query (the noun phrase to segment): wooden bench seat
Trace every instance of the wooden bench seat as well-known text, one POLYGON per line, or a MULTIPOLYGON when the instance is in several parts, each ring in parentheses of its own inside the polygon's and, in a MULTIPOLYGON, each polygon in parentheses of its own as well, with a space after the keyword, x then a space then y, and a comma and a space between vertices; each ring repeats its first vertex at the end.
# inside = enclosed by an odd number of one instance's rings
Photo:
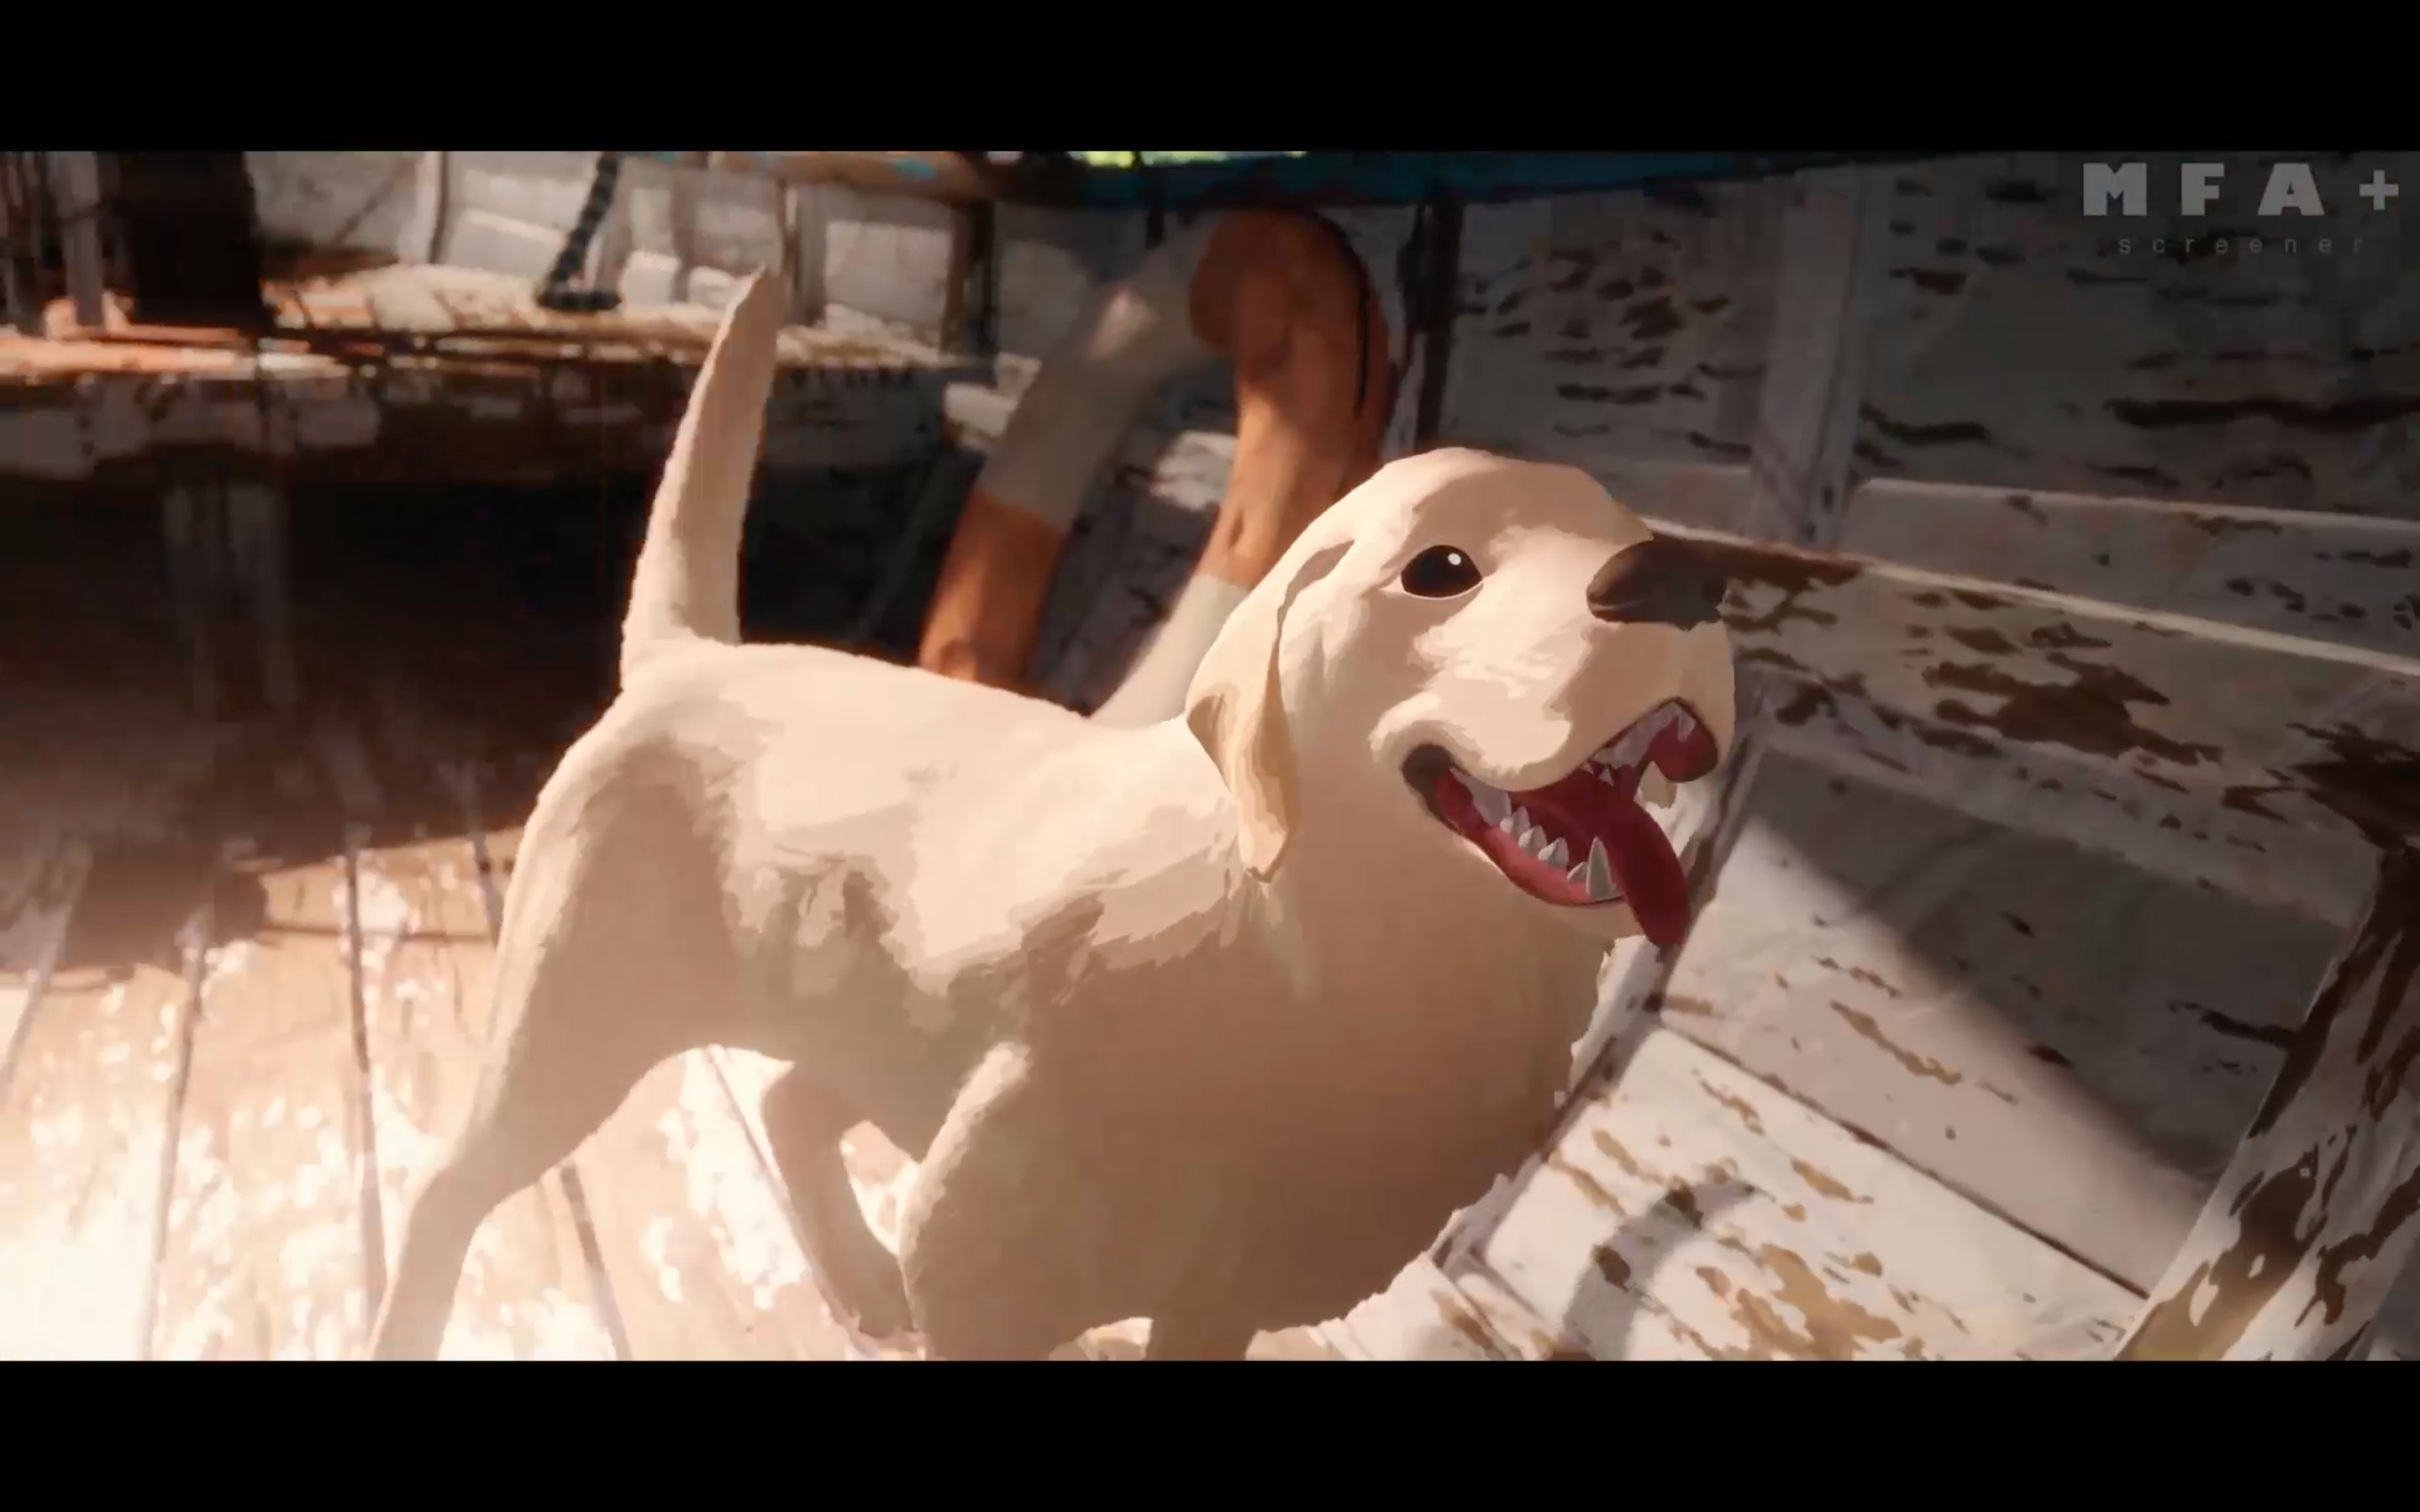
MULTIPOLYGON (((650 471, 660 463, 720 315, 706 304, 632 306, 603 316, 566 316, 535 306, 525 282, 476 269, 393 265, 271 288, 280 331, 256 347, 229 334, 118 328, 82 332, 56 307, 51 340, 0 334, 0 477, 58 484, 188 478, 206 469, 287 483, 388 479, 445 483, 560 477, 566 469, 650 471)), ((803 471, 895 466, 926 455, 939 441, 941 387, 978 370, 898 336, 794 326, 784 331, 767 436, 767 466, 803 471)))

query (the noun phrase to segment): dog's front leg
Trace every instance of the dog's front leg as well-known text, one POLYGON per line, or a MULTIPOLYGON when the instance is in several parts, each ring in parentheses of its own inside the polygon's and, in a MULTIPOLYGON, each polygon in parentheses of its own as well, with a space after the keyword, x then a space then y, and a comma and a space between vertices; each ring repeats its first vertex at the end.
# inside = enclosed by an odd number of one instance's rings
POLYGON ((1103 1244, 1113 1225, 1085 1167, 1097 1150, 1069 1120, 1069 1108, 1032 1072, 1022 1048, 997 1046, 968 1080, 927 1154, 902 1220, 899 1257, 906 1288, 929 1357, 954 1360, 1039 1360, 1093 1327, 1145 1313, 1129 1294, 1114 1243, 1103 1244))
POLYGON ((849 1180, 839 1145, 843 1134, 861 1120, 857 1112, 822 1083, 795 1067, 782 1074, 766 1091, 761 1110, 772 1157, 787 1191, 804 1248, 829 1303, 872 1340, 890 1340, 908 1333, 911 1319, 897 1261, 868 1227, 849 1180))

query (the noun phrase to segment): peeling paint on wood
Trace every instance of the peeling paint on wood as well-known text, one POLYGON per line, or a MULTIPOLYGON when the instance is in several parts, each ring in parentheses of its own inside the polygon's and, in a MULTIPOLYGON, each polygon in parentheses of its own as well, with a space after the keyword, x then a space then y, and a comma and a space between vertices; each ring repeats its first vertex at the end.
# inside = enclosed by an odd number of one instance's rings
MULTIPOLYGON (((1536 1316, 1553 1322, 1545 1341, 1570 1338, 1596 1359, 1909 1359, 2045 1357, 2113 1343, 2134 1304, 2133 1294, 1677 1035, 1650 1026, 1628 1046, 1608 1087, 1600 1085, 1475 1257, 1536 1316)), ((1528 1357, 1547 1357, 1532 1340, 1528 1357)))
POLYGON ((2420 1235, 2420 854, 2401 843, 2384 848, 2371 906, 2331 965, 2304 1022, 2284 1043, 2283 1063, 2202 1214, 2123 1346, 2121 1359, 2347 1359, 2361 1346, 2420 1235))
POLYGON ((826 198, 825 281, 828 301, 917 332, 924 340, 938 340, 942 326, 955 224, 951 206, 835 184, 819 184, 799 191, 826 198))
POLYGON ((1742 665, 1776 671, 1807 687, 1815 700, 1836 690, 1945 729, 1948 739, 2051 749, 2065 757, 2209 795, 2261 817, 2353 834, 2367 826, 2419 832, 2420 665, 2350 648, 2330 647, 1858 559, 1685 532, 1720 555, 1736 586, 1725 612, 1742 665))
POLYGON ((2320 513, 1875 480, 1857 490, 1839 550, 1926 570, 2048 587, 2057 593, 2420 659, 2420 523, 2320 513))
POLYGON ((1845 1126, 1863 1131, 1909 1162, 2140 1290, 2156 1281, 2282 1057, 2281 1045, 2335 942, 2333 928, 2187 887, 2121 862, 1863 785, 1778 754, 1769 759, 1741 840, 1679 960, 1661 1005, 1664 1022, 1845 1126))
POLYGON ((2420 517, 2412 483, 2420 386, 2410 259, 2401 254, 2400 214, 2374 214, 2351 191, 2376 170, 2402 184, 2420 177, 2420 156, 2362 153, 2319 163, 2326 214, 2294 227, 2295 249, 2244 213, 2274 154, 2231 154, 2222 213, 2195 223, 2175 215, 2179 157, 2149 153, 2153 213, 2140 222, 2079 215, 2085 153, 2032 153, 1933 162, 1893 174, 1892 263, 1905 304, 1882 347, 1906 354, 1877 370, 1858 444, 1869 471, 2016 490, 2046 489, 2420 517))
MULTIPOLYGON (((1866 480, 1848 498, 1838 550, 1909 567, 2420 659, 2420 523, 2340 514, 1964 486, 1891 478, 1866 480)), ((1532 447, 1531 455, 1582 467, 1641 514, 1688 528, 1754 538, 1748 470, 1730 463, 1659 462, 1612 454, 1588 442, 1532 447)))
POLYGON ((1627 191, 1468 207, 1461 253, 1460 305, 1439 434, 1456 441, 1520 454, 1559 439, 1645 460, 1744 462, 1748 453, 1772 340, 1773 272, 1789 186, 1781 180, 1703 185, 1683 200, 1627 191))
POLYGON ((2299 828, 2226 803, 2225 795, 2186 790, 2039 746, 2017 750, 1962 730, 1920 719, 1820 685, 1770 677, 1773 703, 1792 716, 1775 731, 1775 748, 1857 782, 1896 791, 1994 824, 2116 856, 2154 872, 2338 927, 2348 925, 2363 907, 2370 847, 2359 835, 2299 828))
POLYGON ((1392 1361, 1410 1360, 1500 1361, 1520 1358, 1518 1347, 1497 1333, 1496 1327, 1435 1264, 1424 1257, 1414 1261, 1385 1289, 1322 1330, 1323 1336, 1347 1359, 1392 1361))
MULTIPOLYGON (((405 246, 418 203, 420 151, 357 150, 341 152, 253 152, 244 154, 260 227, 269 242, 310 247, 397 251, 405 246)), ((419 251, 427 250, 425 231, 419 251)))

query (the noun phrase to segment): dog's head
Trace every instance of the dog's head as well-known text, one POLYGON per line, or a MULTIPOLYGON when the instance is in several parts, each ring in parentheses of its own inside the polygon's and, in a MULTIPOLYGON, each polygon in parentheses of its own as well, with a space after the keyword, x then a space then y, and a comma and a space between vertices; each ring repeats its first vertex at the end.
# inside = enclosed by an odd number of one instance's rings
POLYGON ((1722 578, 1685 542, 1655 535, 1581 471, 1445 449, 1388 464, 1316 520, 1230 618, 1191 684, 1187 719, 1234 795, 1244 864, 1263 879, 1274 874, 1299 829, 1315 823, 1385 869, 1434 861, 1466 885, 1513 888, 1572 926, 1609 939, 1640 930, 1660 944, 1677 939, 1688 922, 1687 885, 1658 815, 1677 784, 1706 778, 1728 753, 1734 722, 1730 647, 1717 616, 1722 578))

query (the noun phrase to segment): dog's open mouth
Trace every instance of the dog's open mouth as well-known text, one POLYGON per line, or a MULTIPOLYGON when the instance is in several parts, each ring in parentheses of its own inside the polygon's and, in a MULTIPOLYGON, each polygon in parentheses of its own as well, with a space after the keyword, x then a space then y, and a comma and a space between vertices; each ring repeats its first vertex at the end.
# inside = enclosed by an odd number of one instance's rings
POLYGON ((1544 902, 1568 906, 1627 904, 1644 933, 1658 946, 1676 944, 1687 927, 1689 912, 1688 887, 1672 843, 1638 799, 1651 767, 1673 783, 1688 782, 1710 773, 1720 760, 1717 744, 1699 717, 1679 701, 1668 701, 1648 713, 1588 757, 1575 772, 1544 787, 1507 793, 1472 777, 1435 746, 1420 748, 1405 764, 1405 775, 1437 817, 1478 847, 1510 880, 1544 902))

